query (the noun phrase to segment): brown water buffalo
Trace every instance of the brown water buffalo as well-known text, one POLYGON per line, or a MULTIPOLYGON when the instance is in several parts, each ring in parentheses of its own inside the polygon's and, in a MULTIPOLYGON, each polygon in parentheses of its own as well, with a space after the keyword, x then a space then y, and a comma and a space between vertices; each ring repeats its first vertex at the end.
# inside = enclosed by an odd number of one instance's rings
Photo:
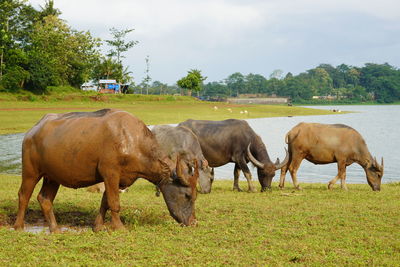
POLYGON ((285 160, 280 164, 279 159, 274 163, 270 160, 265 146, 261 139, 252 129, 246 121, 233 119, 229 119, 222 121, 192 120, 188 120, 179 124, 179 126, 184 126, 191 129, 195 133, 198 138, 203 154, 211 167, 218 167, 231 162, 235 162, 234 175, 234 183, 233 190, 241 191, 238 183, 240 170, 242 170, 248 182, 248 188, 251 193, 256 191, 252 182, 251 174, 247 164, 250 161, 257 167, 258 177, 261 187, 261 191, 265 191, 266 189, 271 187, 271 181, 275 174, 275 171, 285 166, 288 160, 288 155, 287 150, 285 160))
POLYGON ((384 166, 382 157, 381 166, 371 155, 363 138, 357 131, 350 127, 342 124, 300 123, 288 132, 286 136, 286 142, 288 143, 289 157, 288 165, 281 169, 280 188, 284 188, 284 181, 287 170, 289 170, 295 187, 299 188, 296 174, 302 160, 305 159, 315 164, 325 164, 337 162, 338 166, 338 175, 328 183, 328 188, 331 189, 338 179, 341 179, 341 187, 347 191, 347 187, 345 182, 346 174, 346 167, 355 162, 362 166, 365 171, 368 183, 374 191, 380 189, 381 181, 383 174, 384 166))
POLYGON ((182 126, 173 127, 168 125, 158 125, 153 127, 152 131, 164 153, 173 159, 178 155, 188 166, 189 171, 193 168, 193 161, 196 160, 199 166, 199 177, 198 182, 200 189, 200 193, 211 193, 211 186, 214 179, 213 174, 213 170, 208 166, 208 162, 203 155, 198 139, 194 133, 189 128, 182 126))
POLYGON ((35 186, 43 177, 43 185, 37 197, 51 232, 59 231, 53 211, 53 202, 60 185, 72 188, 86 187, 103 181, 105 185, 105 191, 102 198, 99 214, 95 220, 94 231, 103 229, 104 218, 107 210, 111 210, 111 228, 116 229, 124 229, 120 217, 119 188, 125 188, 131 185, 139 178, 144 178, 160 187, 170 214, 177 222, 187 225, 195 223, 195 212, 196 186, 198 175, 198 169, 196 165, 193 176, 187 177, 182 176, 182 169, 183 163, 178 159, 175 165, 169 158, 164 156, 154 136, 142 121, 126 112, 117 110, 104 109, 94 112, 76 112, 61 114, 47 114, 30 130, 26 133, 22 147, 22 181, 19 191, 19 208, 14 228, 18 230, 23 229, 25 212, 35 186))

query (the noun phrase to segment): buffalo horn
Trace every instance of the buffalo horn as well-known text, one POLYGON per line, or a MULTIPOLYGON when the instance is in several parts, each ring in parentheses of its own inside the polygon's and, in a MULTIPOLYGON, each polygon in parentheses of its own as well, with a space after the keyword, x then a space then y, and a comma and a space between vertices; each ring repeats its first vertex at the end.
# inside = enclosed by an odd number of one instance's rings
POLYGON ((288 162, 289 161, 289 157, 287 149, 285 147, 285 151, 286 153, 285 158, 282 163, 279 163, 279 158, 277 158, 277 160, 274 165, 275 165, 276 170, 278 170, 285 166, 288 162))
POLYGON ((250 143, 247 148, 247 152, 249 160, 256 166, 260 168, 264 168, 264 164, 260 162, 251 154, 250 149, 251 143, 250 143))

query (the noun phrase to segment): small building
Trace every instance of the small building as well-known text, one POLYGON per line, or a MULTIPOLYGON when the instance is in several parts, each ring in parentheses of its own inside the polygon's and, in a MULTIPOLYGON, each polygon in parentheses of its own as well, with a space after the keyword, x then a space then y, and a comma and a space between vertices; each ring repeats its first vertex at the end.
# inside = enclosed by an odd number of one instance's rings
POLYGON ((98 86, 94 83, 92 82, 94 81, 88 81, 90 82, 86 82, 81 85, 81 90, 86 91, 96 91, 98 90, 98 86))
POLYGON ((101 93, 109 93, 113 94, 120 93, 120 85, 114 80, 105 79, 103 80, 99 80, 99 84, 98 91, 101 93))

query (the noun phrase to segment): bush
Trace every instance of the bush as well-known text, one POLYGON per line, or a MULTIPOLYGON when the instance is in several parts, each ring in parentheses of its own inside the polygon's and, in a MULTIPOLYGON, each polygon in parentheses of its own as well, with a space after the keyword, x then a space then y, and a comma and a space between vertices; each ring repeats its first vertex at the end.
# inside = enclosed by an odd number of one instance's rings
POLYGON ((19 90, 23 88, 24 84, 24 83, 29 77, 29 72, 23 69, 23 68, 19 66, 15 66, 10 69, 7 72, 2 78, 0 87, 1 86, 6 90, 10 92, 14 92, 19 90))

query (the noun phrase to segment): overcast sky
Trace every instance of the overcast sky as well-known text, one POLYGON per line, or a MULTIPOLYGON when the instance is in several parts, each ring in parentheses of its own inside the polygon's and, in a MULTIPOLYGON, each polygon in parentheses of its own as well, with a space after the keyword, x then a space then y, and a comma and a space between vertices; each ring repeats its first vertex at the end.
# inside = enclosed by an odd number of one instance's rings
MULTIPOLYGON (((260 74, 268 78, 274 70, 279 69, 296 74, 315 67, 321 63, 327 63, 336 66, 342 63, 355 66, 362 66, 368 62, 381 64, 386 62, 396 67, 400 67, 400 0, 199 0, 145 0, 55 0, 55 7, 62 11, 61 18, 65 20, 76 30, 88 30, 95 36, 104 39, 110 39, 109 29, 113 27, 120 29, 135 28, 126 38, 130 40, 136 40, 140 43, 128 51, 123 63, 129 65, 136 83, 141 83, 146 69, 145 58, 148 54, 150 61, 150 75, 153 81, 157 80, 171 84, 187 74, 188 69, 200 69, 203 75, 208 77, 207 82, 223 80, 235 72, 260 74)), ((45 0, 30 0, 32 6, 44 5, 45 0)))

